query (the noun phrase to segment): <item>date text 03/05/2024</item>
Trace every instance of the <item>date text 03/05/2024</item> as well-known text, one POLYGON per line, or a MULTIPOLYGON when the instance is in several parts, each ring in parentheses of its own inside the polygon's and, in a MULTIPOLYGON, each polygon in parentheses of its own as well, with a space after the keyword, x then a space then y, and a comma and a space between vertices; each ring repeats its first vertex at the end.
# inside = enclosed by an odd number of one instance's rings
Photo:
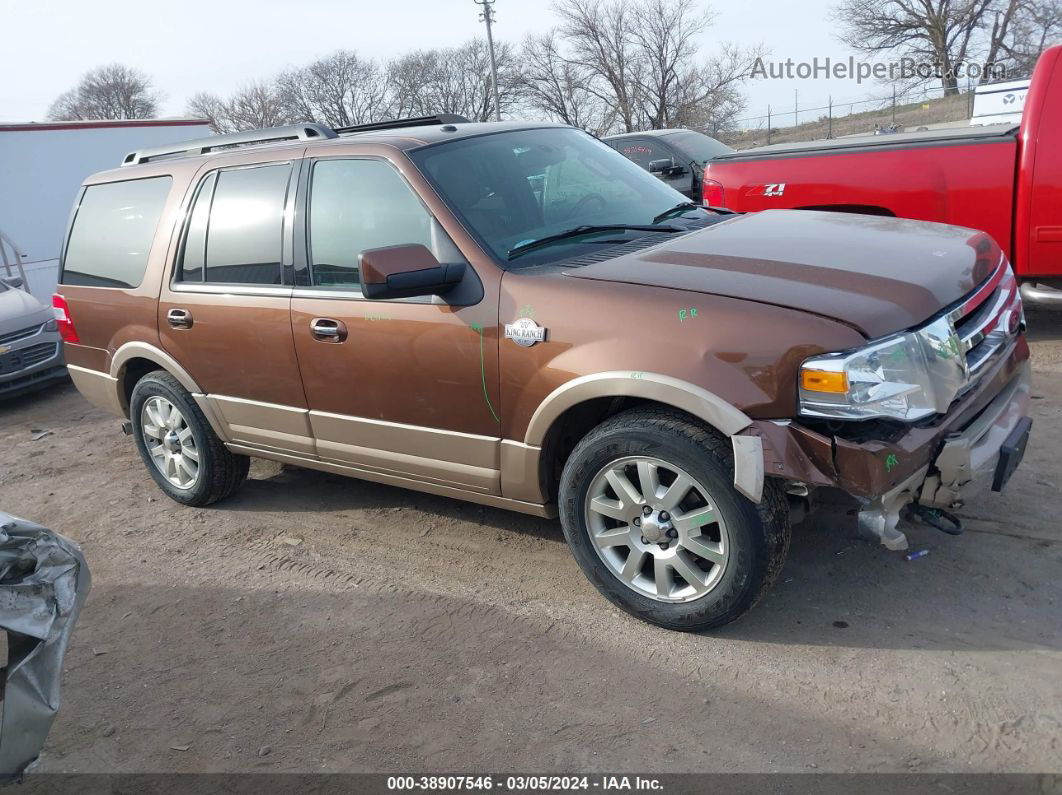
POLYGON ((664 785, 658 778, 635 776, 529 776, 525 775, 509 776, 465 776, 443 775, 439 776, 390 776, 387 780, 387 789, 395 791, 449 791, 472 790, 526 791, 621 790, 661 791, 664 785))

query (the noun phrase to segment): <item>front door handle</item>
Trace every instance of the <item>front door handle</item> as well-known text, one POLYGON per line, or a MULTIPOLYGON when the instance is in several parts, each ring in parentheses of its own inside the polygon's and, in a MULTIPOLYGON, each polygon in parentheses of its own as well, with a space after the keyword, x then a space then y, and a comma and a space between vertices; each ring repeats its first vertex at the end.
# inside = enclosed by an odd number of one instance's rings
POLYGON ((176 308, 171 308, 167 314, 167 320, 170 325, 175 328, 182 328, 186 329, 192 327, 193 321, 191 313, 184 309, 176 308))
POLYGON ((310 329, 312 337, 319 341, 336 343, 344 341, 347 337, 347 329, 344 323, 330 318, 314 318, 310 324, 310 329))

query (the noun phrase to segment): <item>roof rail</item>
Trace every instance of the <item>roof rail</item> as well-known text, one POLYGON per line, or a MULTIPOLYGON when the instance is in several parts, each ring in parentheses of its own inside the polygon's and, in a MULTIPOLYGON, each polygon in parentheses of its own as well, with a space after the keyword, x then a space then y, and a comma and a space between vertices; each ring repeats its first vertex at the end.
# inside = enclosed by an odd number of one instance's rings
POLYGON ((335 132, 339 134, 411 127, 461 123, 469 123, 469 119, 461 115, 444 113, 430 116, 413 117, 335 128, 335 132))
POLYGON ((334 130, 319 124, 304 123, 295 125, 246 131, 216 136, 134 151, 125 156, 121 164, 123 166, 137 165, 154 160, 185 155, 205 154, 218 149, 247 145, 292 140, 304 141, 334 138, 338 136, 334 130))

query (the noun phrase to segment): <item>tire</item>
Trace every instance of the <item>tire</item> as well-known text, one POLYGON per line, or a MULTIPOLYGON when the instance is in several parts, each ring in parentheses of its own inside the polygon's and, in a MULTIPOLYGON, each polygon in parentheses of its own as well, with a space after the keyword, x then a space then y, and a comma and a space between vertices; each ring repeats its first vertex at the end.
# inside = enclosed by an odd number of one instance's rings
POLYGON ((191 396, 171 374, 160 370, 146 374, 136 383, 130 398, 130 416, 135 444, 146 467, 160 489, 176 502, 189 506, 202 507, 228 497, 242 485, 248 474, 250 458, 230 452, 216 435, 199 407, 191 396), (166 409, 168 405, 177 411, 177 419, 166 409), (180 465, 173 463, 181 459, 185 462, 180 465))
POLYGON ((764 596, 784 565, 790 538, 788 503, 780 486, 768 478, 759 506, 734 489, 732 446, 722 436, 679 411, 657 408, 636 408, 615 415, 595 428, 576 445, 563 470, 559 496, 560 517, 566 539, 586 577, 609 601, 632 615, 670 630, 695 631, 726 625, 746 613, 764 596), (654 499, 638 501, 645 484, 654 499), (669 513, 660 507, 681 499, 669 513), (627 491, 621 473, 638 493, 627 491), (683 474, 694 486, 686 493, 683 474))

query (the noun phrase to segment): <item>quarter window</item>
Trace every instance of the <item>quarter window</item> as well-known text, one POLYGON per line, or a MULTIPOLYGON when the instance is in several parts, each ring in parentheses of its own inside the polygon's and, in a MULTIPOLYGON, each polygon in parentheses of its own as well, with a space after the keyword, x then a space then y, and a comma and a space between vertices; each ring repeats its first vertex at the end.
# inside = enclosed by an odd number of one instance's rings
POLYGON ((359 261, 362 251, 381 247, 408 244, 423 244, 443 261, 455 261, 456 249, 402 176, 386 161, 370 159, 317 160, 313 168, 309 199, 308 232, 312 285, 326 288, 360 289, 359 261))
POLYGON ((236 284, 276 285, 281 283, 281 262, 284 210, 291 169, 290 164, 224 170, 208 176, 201 185, 190 215, 179 276, 179 281, 236 284))
POLYGON ((92 185, 86 188, 79 202, 64 257, 61 284, 103 287, 134 288, 142 282, 151 246, 172 181, 170 176, 92 185))

